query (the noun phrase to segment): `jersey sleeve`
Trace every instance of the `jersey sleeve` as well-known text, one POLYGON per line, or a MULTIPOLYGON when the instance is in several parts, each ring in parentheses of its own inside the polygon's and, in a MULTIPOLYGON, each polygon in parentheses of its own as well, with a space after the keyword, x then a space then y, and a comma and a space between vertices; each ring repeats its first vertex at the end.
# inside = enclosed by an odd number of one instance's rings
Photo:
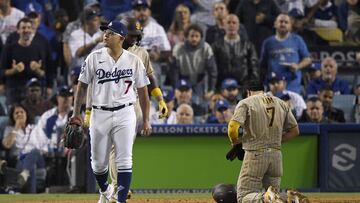
POLYGON ((92 62, 92 54, 90 54, 83 63, 81 67, 81 71, 78 80, 80 81, 87 84, 90 84, 93 78, 94 74, 94 68, 92 62))
POLYGON ((236 107, 234 113, 233 118, 232 116, 232 120, 234 120, 240 123, 241 126, 244 126, 245 122, 247 117, 248 107, 243 101, 240 101, 236 107))
POLYGON ((296 120, 293 114, 290 109, 291 108, 286 108, 285 107, 286 115, 284 123, 283 128, 285 131, 292 128, 296 127, 298 125, 296 120))
POLYGON ((137 88, 141 88, 150 84, 149 79, 148 79, 144 65, 140 59, 136 57, 137 61, 136 59, 135 69, 135 73, 134 77, 136 85, 137 88))
POLYGON ((150 63, 150 58, 148 53, 145 49, 143 61, 146 71, 147 76, 153 74, 154 72, 151 62, 150 63))

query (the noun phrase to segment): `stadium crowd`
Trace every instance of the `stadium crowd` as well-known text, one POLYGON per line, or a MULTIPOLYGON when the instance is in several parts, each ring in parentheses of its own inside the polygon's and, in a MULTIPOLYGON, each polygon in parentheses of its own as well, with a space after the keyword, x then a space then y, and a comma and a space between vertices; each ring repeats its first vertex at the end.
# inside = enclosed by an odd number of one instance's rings
MULTIPOLYGON (((324 29, 329 33, 341 33, 343 43, 360 46, 360 0, 178 0, 174 1, 148 0, 101 1, 87 0, 60 1, 56 0, 0 0, 0 88, 1 148, 0 175, 4 168, 15 167, 19 174, 16 181, 22 192, 36 193, 39 189, 39 178, 48 186, 51 175, 63 172, 66 180, 58 178, 57 184, 65 183, 84 192, 85 176, 77 175, 74 181, 70 173, 83 174, 87 167, 76 167, 75 172, 69 172, 65 163, 75 154, 77 166, 86 166, 87 150, 72 151, 63 148, 61 140, 65 124, 72 109, 73 95, 82 64, 89 53, 103 46, 103 34, 98 27, 115 19, 120 20, 131 16, 141 24, 143 34, 138 44, 147 49, 169 111, 168 118, 160 119, 155 104, 151 110, 151 124, 197 124, 228 123, 239 100, 243 98, 242 85, 253 79, 262 80, 267 88, 267 94, 276 96, 288 102, 299 122, 328 123, 360 122, 360 100, 357 99, 349 113, 333 106, 333 100, 340 95, 350 95, 354 98, 360 98, 360 84, 350 84, 338 77, 338 63, 333 57, 327 57, 317 61, 312 60, 308 46, 332 46, 333 43, 320 34, 324 29), (61 165, 65 168, 49 167, 53 165, 61 165)), ((356 58, 360 64, 360 52, 356 58)))

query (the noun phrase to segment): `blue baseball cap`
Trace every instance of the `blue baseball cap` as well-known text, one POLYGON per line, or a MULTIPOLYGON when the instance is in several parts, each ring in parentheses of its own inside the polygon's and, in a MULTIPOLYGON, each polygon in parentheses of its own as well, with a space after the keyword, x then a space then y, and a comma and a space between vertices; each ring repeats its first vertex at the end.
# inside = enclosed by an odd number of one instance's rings
POLYGON ((27 14, 28 16, 28 14, 33 12, 35 13, 42 14, 43 12, 43 6, 40 4, 36 2, 32 2, 28 4, 25 8, 25 14, 27 14))
POLYGON ((65 85, 63 87, 62 85, 59 89, 58 87, 57 95, 59 96, 68 97, 73 95, 73 90, 69 87, 65 85))
POLYGON ((181 79, 177 82, 176 87, 177 89, 182 90, 186 90, 184 91, 191 89, 192 87, 192 86, 191 82, 187 79, 181 79))
POLYGON ((270 83, 273 82, 282 80, 286 80, 285 76, 280 73, 277 73, 273 72, 269 75, 268 80, 270 83))
POLYGON ((126 37, 126 36, 128 32, 127 28, 124 24, 119 21, 111 21, 108 25, 104 25, 100 26, 100 29, 103 31, 108 30, 108 29, 122 36, 122 37, 126 37))
POLYGON ((226 89, 232 87, 238 88, 239 86, 236 80, 232 78, 227 78, 223 80, 221 85, 221 89, 226 89))
POLYGON ((37 86, 41 87, 42 86, 40 81, 36 78, 31 78, 31 79, 27 81, 26 86, 27 87, 32 87, 37 86))
POLYGON ((321 62, 317 61, 319 62, 313 62, 310 66, 309 68, 311 69, 309 69, 310 71, 321 70, 321 62))
POLYGON ((148 9, 149 5, 146 0, 133 0, 132 2, 132 6, 133 8, 140 7, 140 6, 147 7, 148 9))
POLYGON ((293 9, 289 11, 288 15, 291 17, 298 18, 303 18, 304 16, 303 12, 300 10, 296 8, 293 8, 293 9))
POLYGON ((215 109, 218 111, 222 111, 228 109, 230 106, 229 102, 226 100, 221 100, 217 101, 215 105, 215 109))
POLYGON ((165 101, 165 102, 169 102, 175 99, 174 91, 171 89, 167 90, 163 90, 163 97, 165 101))
POLYGON ((71 72, 71 76, 79 77, 78 76, 80 75, 81 67, 79 66, 75 66, 77 67, 72 68, 71 72))

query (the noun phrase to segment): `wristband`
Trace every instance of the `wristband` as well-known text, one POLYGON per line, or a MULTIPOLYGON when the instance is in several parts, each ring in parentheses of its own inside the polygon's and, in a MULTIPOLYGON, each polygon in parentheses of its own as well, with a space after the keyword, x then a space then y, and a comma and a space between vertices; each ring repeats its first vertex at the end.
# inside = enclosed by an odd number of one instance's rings
POLYGON ((163 96, 162 93, 161 89, 158 87, 155 88, 151 91, 151 95, 154 97, 162 97, 163 96))

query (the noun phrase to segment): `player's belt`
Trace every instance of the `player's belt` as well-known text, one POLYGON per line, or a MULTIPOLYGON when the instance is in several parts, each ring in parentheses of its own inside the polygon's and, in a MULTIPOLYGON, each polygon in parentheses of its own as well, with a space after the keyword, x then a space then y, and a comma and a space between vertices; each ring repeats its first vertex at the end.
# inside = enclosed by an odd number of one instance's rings
POLYGON ((124 104, 116 107, 112 107, 98 106, 93 105, 92 107, 95 109, 103 110, 108 111, 116 111, 124 108, 128 106, 130 106, 133 104, 131 103, 127 104, 124 104))

